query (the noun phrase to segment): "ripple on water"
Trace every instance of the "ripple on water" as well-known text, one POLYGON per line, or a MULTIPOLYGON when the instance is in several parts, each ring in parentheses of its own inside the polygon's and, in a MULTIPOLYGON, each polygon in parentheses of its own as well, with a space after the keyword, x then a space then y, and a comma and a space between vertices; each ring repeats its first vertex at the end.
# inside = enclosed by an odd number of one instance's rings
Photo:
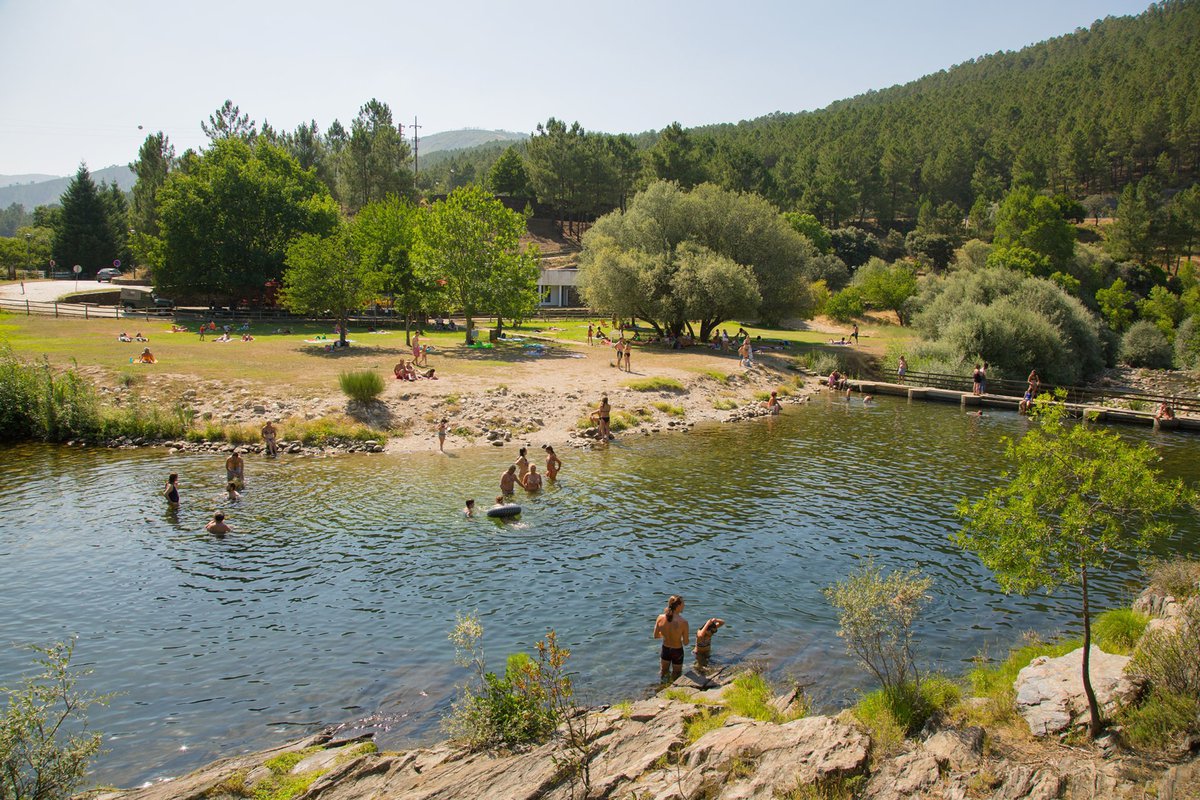
MULTIPOLYGON (((924 652, 934 665, 956 671, 982 648, 1000 652, 1028 628, 1050 631, 1074 624, 1062 597, 1005 597, 982 565, 950 543, 956 500, 985 491, 999 473, 1002 436, 1022 434, 1027 421, 1014 415, 967 416, 955 408, 883 399, 872 408, 823 396, 778 418, 618 443, 606 449, 569 453, 561 483, 529 499, 519 523, 463 519, 458 511, 467 495, 486 508, 510 452, 486 449, 449 459, 430 454, 249 461, 246 498, 233 506, 223 501, 220 457, 19 446, 0 465, 0 481, 22 489, 0 497, 0 640, 45 642, 78 634, 77 662, 95 669, 90 685, 122 694, 94 718, 111 752, 96 765, 94 780, 126 785, 188 769, 232 750, 264 747, 320 724, 375 725, 385 747, 435 735, 455 682, 463 679, 446 638, 458 610, 478 611, 493 667, 554 628, 572 652, 584 697, 605 702, 649 692, 658 667, 649 628, 669 593, 683 593, 693 628, 715 613, 730 621, 716 639, 717 659, 754 658, 815 687, 818 699, 836 703, 865 683, 840 649, 834 615, 821 591, 870 555, 887 568, 919 568, 934 579, 933 602, 920 630, 924 652), (183 506, 170 514, 157 492, 169 471, 181 473, 183 506), (202 530, 215 509, 227 512, 236 532, 222 540, 202 530)), ((1158 447, 1165 471, 1198 480, 1200 446, 1194 439, 1135 431, 1127 434, 1158 447)), ((1123 571, 1097 577, 1102 602, 1127 601, 1133 560, 1121 555, 1123 571)), ((27 654, 9 647, 0 652, 0 681, 25 669, 27 654)), ((1194 523, 1172 546, 1199 550, 1194 523)))

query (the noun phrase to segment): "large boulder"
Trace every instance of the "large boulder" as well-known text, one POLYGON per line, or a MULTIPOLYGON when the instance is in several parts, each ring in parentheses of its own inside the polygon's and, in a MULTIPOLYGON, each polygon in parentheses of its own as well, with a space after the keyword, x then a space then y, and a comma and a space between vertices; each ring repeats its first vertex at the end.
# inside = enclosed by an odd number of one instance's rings
MULTIPOLYGON (((1088 711, 1082 683, 1082 660, 1083 648, 1057 658, 1043 656, 1035 659, 1019 672, 1015 684, 1017 710, 1026 721, 1034 735, 1042 736, 1057 734, 1076 724, 1086 723, 1088 711)), ((1104 712, 1113 711, 1118 704, 1132 701, 1136 696, 1139 687, 1124 673, 1130 660, 1128 656, 1108 654, 1093 646, 1090 652, 1090 679, 1098 702, 1104 712)))

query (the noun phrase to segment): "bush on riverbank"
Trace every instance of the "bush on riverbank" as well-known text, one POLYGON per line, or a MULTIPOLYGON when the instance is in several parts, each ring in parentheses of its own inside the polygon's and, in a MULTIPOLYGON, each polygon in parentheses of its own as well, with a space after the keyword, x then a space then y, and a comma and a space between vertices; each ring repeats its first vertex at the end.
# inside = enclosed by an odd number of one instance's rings
POLYGON ((0 353, 0 438, 13 441, 33 439, 54 442, 83 437, 90 438, 99 435, 102 429, 102 420, 94 388, 72 368, 56 376, 47 362, 37 365, 28 364, 17 358, 6 345, 0 353))
POLYGON ((917 733, 933 714, 946 711, 960 701, 961 689, 953 680, 939 676, 932 676, 913 682, 876 690, 863 695, 850 712, 870 733, 876 757, 884 757, 897 751, 905 739, 917 733))
POLYGON ((1119 608, 1107 611, 1100 615, 1093 624, 1093 634, 1097 645, 1106 652, 1123 655, 1131 654, 1150 621, 1148 616, 1128 608, 1119 608))
POLYGON ((344 372, 339 375, 339 385, 344 394, 351 399, 366 404, 375 401, 384 390, 384 381, 378 373, 371 371, 370 370, 344 372))

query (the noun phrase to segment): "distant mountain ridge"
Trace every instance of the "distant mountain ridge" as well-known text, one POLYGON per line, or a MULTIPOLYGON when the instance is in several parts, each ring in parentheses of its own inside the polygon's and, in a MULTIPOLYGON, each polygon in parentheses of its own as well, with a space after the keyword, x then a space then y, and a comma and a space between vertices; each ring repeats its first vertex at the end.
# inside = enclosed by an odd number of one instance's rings
MULTIPOLYGON (((47 179, 39 182, 5 186, 0 189, 0 208, 5 208, 14 203, 23 205, 27 211, 31 211, 38 206, 58 203, 60 197, 67 187, 72 176, 47 179)), ((129 191, 137 180, 133 172, 127 165, 115 165, 91 172, 92 177, 98 186, 101 182, 116 183, 124 191, 129 191)), ((26 176, 10 176, 16 178, 26 176)))
POLYGON ((471 128, 437 133, 419 137, 418 155, 427 155, 437 152, 466 149, 495 142, 520 142, 529 138, 529 134, 500 130, 488 130, 471 128))
POLYGON ((0 174, 0 188, 16 185, 38 183, 54 179, 59 176, 44 174, 28 174, 8 175, 0 174))
MULTIPOLYGON (((22 205, 28 212, 40 205, 56 204, 69 183, 71 176, 61 177, 39 174, 0 175, 0 208, 5 208, 14 203, 22 205)), ((471 128, 430 134, 419 138, 419 158, 439 152, 467 149, 496 142, 520 142, 529 138, 528 134, 499 130, 488 130, 471 128)), ((114 182, 124 191, 129 191, 136 182, 136 177, 128 166, 116 165, 91 172, 93 179, 98 185, 101 181, 114 182)))

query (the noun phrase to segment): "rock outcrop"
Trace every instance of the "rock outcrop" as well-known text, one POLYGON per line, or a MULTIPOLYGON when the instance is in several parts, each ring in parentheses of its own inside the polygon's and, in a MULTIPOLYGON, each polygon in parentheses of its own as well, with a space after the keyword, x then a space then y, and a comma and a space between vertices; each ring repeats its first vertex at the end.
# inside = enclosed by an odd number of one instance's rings
MULTIPOLYGON (((1085 721, 1088 713, 1082 682, 1082 648, 1057 658, 1038 657, 1019 672, 1015 685, 1017 709, 1035 736, 1042 736, 1057 734, 1085 721)), ((1093 646, 1090 652, 1090 677, 1098 703, 1105 712, 1113 710, 1118 704, 1135 699, 1138 688, 1125 673, 1125 668, 1131 659, 1127 656, 1108 654, 1093 646)))

